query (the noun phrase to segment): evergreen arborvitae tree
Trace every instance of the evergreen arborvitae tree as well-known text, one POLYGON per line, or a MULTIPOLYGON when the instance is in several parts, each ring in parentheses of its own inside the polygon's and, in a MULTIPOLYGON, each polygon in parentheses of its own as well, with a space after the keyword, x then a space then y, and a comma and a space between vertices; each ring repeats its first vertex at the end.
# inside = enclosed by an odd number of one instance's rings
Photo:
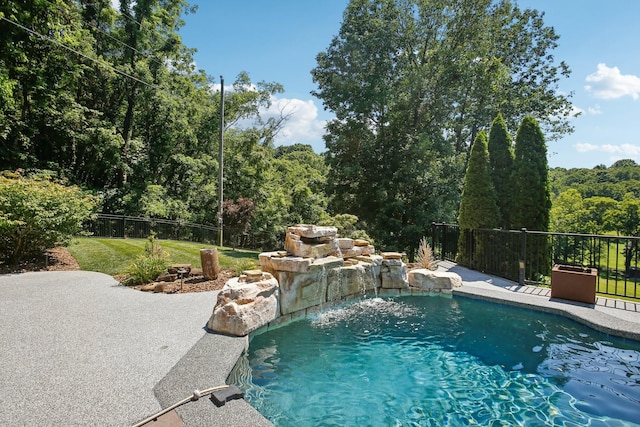
POLYGON ((474 242, 471 236, 470 230, 482 228, 493 228, 497 226, 500 218, 498 206, 496 202, 496 193, 491 179, 487 138, 482 130, 477 136, 472 146, 464 181, 464 185, 459 212, 458 222, 460 229, 460 236, 458 244, 459 262, 471 266, 480 258, 483 251, 482 244, 477 238, 474 242))
POLYGON ((514 165, 511 179, 513 195, 511 207, 509 215, 512 228, 526 228, 530 230, 545 231, 549 230, 551 202, 548 172, 547 151, 544 136, 537 121, 528 115, 522 120, 516 136, 514 165))
POLYGON ((502 116, 499 112, 492 124, 489 136, 488 146, 491 176, 493 185, 495 189, 497 198, 497 203, 500 214, 500 220, 499 224, 502 228, 507 229, 511 226, 509 215, 512 193, 510 186, 510 181, 514 159, 512 140, 507 131, 506 125, 502 116))

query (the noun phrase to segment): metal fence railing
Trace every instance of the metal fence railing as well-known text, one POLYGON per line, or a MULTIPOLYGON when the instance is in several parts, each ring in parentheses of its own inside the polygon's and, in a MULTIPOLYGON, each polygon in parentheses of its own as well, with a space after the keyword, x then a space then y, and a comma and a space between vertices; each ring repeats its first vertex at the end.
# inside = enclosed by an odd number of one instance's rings
MULTIPOLYGON (((158 239, 166 239, 197 242, 215 245, 219 242, 218 227, 208 225, 153 218, 133 217, 129 216, 99 213, 94 219, 84 224, 84 231, 93 237, 126 238, 146 238, 153 232, 158 239)), ((252 232, 246 232, 233 227, 225 227, 223 235, 223 245, 231 247, 253 249, 263 249, 274 250, 284 246, 284 233, 252 232)))
POLYGON ((438 259, 449 260, 472 269, 502 277, 524 284, 546 285, 550 283, 550 276, 553 265, 558 264, 598 268, 597 293, 634 298, 640 298, 640 237, 560 233, 520 230, 479 229, 461 231, 456 224, 433 223, 431 240, 434 253, 438 259))

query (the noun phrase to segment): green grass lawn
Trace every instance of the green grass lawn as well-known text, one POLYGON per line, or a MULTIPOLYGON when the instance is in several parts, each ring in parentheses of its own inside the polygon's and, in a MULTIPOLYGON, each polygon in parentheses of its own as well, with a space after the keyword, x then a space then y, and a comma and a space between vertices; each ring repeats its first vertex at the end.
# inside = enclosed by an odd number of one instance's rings
MULTIPOLYGON (((78 262, 82 270, 102 272, 111 275, 122 274, 137 257, 145 252, 146 239, 81 238, 75 238, 67 248, 78 262)), ((178 263, 191 264, 193 268, 201 268, 200 249, 213 247, 202 243, 168 240, 157 240, 164 250, 169 253, 169 263, 178 263)), ((259 252, 226 248, 218 248, 219 262, 222 268, 234 268, 240 271, 257 267, 259 252)))

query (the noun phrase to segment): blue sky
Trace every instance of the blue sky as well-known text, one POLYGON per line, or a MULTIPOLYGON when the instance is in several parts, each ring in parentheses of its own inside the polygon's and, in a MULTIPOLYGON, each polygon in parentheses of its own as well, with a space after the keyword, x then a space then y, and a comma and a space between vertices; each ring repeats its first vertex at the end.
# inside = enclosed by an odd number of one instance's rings
MULTIPOLYGON (((326 48, 339 30, 347 0, 236 0, 232 1, 202 0, 191 2, 198 5, 197 13, 185 16, 186 25, 179 31, 186 46, 198 49, 195 55, 196 65, 219 82, 219 75, 225 76, 225 86, 231 84, 240 72, 247 71, 253 82, 264 81, 281 83, 286 90, 273 101, 273 112, 282 109, 293 114, 275 144, 303 143, 312 145, 318 153, 326 150, 322 139, 324 124, 333 117, 323 109, 321 101, 309 94, 315 88, 310 71, 316 65, 315 56, 326 48)), ((640 164, 640 20, 640 0, 517 0, 521 8, 534 8, 545 12, 545 25, 553 26, 560 37, 559 46, 554 52, 555 57, 568 63, 572 71, 571 77, 560 82, 560 91, 574 93, 572 100, 576 110, 583 113, 572 121, 576 131, 558 141, 548 141, 549 167, 593 167, 600 164, 610 165, 617 160, 629 157, 640 164)))

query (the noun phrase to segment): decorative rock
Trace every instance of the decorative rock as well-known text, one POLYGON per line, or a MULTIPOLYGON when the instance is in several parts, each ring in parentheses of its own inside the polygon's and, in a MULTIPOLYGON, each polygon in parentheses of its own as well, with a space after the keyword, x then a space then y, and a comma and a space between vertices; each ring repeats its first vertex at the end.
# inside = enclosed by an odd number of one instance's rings
POLYGON ((179 274, 179 270, 186 270, 185 276, 189 275, 189 274, 191 270, 191 264, 174 264, 168 267, 168 272, 171 274, 179 274))
POLYGON ((203 275, 206 280, 216 280, 220 272, 221 268, 219 262, 218 253, 217 248, 205 248, 200 250, 200 257, 203 273, 203 275))
POLYGON ((365 256, 373 254, 375 252, 375 248, 370 245, 368 246, 355 246, 349 249, 345 249, 341 250, 342 256, 345 258, 356 258, 360 256, 365 256))
POLYGON ((259 255, 261 270, 268 272, 275 276, 277 276, 276 271, 303 272, 307 272, 310 265, 314 262, 314 258, 290 257, 285 257, 273 256, 274 253, 263 253, 259 255))
POLYGON ((403 259, 401 258, 405 255, 403 253, 395 252, 382 252, 381 255, 383 258, 384 259, 394 260, 397 259, 403 259))
POLYGON ((156 281, 161 282, 172 282, 176 280, 177 280, 178 276, 177 274, 163 273, 156 278, 156 281))
POLYGON ((456 287, 462 286, 462 278, 457 274, 452 272, 434 271, 427 269, 415 269, 408 272, 409 287, 416 288, 421 290, 432 291, 450 290, 456 287))
POLYGON ((278 282, 280 286, 280 309, 282 315, 293 313, 307 308, 320 305, 326 302, 327 288, 327 277, 330 271, 343 265, 343 259, 332 256, 320 259, 317 259, 309 266, 308 271, 302 273, 283 271, 276 271, 278 282))
POLYGON ((155 283, 150 283, 152 284, 147 284, 142 286, 140 289, 142 291, 149 292, 153 292, 155 288, 155 283))
POLYGON ((364 255, 355 257, 355 259, 359 260, 359 261, 367 263, 371 263, 380 266, 383 260, 383 259, 380 255, 376 255, 372 254, 370 255, 364 255))
POLYGON ((239 278, 239 282, 250 283, 258 282, 266 279, 265 273, 264 273, 260 270, 247 270, 243 272, 243 273, 239 278))
POLYGON ((354 240, 354 245, 360 247, 364 246, 368 246, 370 245, 368 241, 366 240, 361 239, 358 239, 354 240))
POLYGON ((362 294, 372 291, 380 285, 376 275, 373 270, 374 266, 370 264, 359 263, 359 264, 331 270, 328 275, 327 284, 327 301, 336 301, 348 296, 362 294))
POLYGON ((298 225, 293 227, 288 227, 287 232, 303 237, 308 238, 331 237, 337 237, 337 228, 330 226, 321 226, 302 224, 298 225))
POLYGON ((335 239, 331 239, 328 243, 310 244, 303 242, 299 235, 291 233, 286 233, 285 246, 286 251, 294 256, 308 258, 321 258, 337 254, 339 250, 335 239))
POLYGON ((341 250, 350 249, 354 247, 354 240, 349 238, 337 238, 336 241, 337 239, 338 246, 341 250))
POLYGON ((401 259, 391 258, 383 258, 380 272, 381 282, 381 287, 388 289, 408 289, 409 285, 407 277, 407 268, 401 259))
POLYGON ((278 317, 279 311, 278 282, 270 273, 262 273, 262 280, 255 282, 244 282, 237 278, 233 278, 228 281, 218 295, 217 301, 207 327, 214 331, 237 336, 244 336, 273 320, 278 317))

